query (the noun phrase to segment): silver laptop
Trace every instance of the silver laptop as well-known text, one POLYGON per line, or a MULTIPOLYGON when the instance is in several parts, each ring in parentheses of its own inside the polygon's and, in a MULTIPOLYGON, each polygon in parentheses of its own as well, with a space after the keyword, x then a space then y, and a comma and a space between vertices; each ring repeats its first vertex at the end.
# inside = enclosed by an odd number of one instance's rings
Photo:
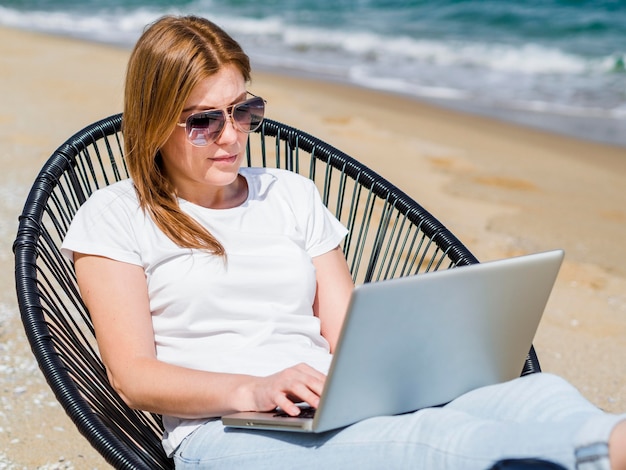
POLYGON ((370 417, 399 414, 446 403, 476 388, 513 379, 521 374, 524 363, 563 259, 563 250, 548 252, 489 262, 361 285, 355 288, 318 408, 313 418, 285 417, 276 412, 244 412, 221 417, 224 425, 242 428, 310 432, 321 432, 346 426, 370 417))

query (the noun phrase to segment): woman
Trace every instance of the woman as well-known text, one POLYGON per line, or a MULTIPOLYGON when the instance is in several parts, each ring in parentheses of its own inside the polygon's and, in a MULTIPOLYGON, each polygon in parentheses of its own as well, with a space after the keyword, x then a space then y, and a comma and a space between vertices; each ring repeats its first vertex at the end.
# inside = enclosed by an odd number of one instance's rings
POLYGON ((373 418, 336 431, 315 435, 224 429, 218 416, 236 411, 284 409, 289 415, 298 415, 301 401, 317 406, 353 284, 339 245, 347 231, 324 207, 312 183, 296 174, 279 170, 240 168, 248 133, 260 126, 265 102, 245 89, 251 73, 248 58, 234 40, 209 21, 193 17, 164 17, 148 28, 139 40, 128 63, 123 128, 131 180, 119 182, 95 193, 78 213, 63 244, 64 253, 73 260, 83 299, 90 310, 111 384, 131 407, 163 414, 166 431, 162 443, 179 467, 328 468, 486 468, 499 459, 510 457, 545 457, 573 468, 577 462, 596 468, 626 467, 626 418, 602 413, 559 378, 543 373, 471 392, 441 408, 428 409, 401 416, 373 418))

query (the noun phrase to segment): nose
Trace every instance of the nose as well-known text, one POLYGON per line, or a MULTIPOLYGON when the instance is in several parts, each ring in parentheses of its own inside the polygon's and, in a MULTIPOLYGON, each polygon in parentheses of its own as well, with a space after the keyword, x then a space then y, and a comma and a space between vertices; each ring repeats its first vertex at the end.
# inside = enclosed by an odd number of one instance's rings
POLYGON ((219 136, 215 142, 222 145, 232 143, 238 140, 240 131, 235 126, 232 115, 230 113, 226 113, 226 117, 223 128, 219 136))

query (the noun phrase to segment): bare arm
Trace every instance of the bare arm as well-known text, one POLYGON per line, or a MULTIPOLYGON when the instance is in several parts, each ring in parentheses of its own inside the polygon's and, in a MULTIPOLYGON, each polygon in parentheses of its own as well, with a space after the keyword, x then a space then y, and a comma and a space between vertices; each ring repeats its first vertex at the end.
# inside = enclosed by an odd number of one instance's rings
POLYGON ((354 285, 347 263, 341 249, 338 247, 333 250, 317 257, 313 258, 313 263, 316 269, 317 288, 314 306, 314 314, 319 317, 321 324, 321 333, 330 344, 331 352, 334 352, 354 285))
POLYGON ((90 312, 94 325, 99 347, 111 384, 129 406, 148 411, 187 418, 218 416, 234 411, 253 410, 271 410, 279 405, 289 413, 297 415, 298 411, 292 401, 305 401, 316 407, 323 387, 325 376, 307 365, 301 364, 268 377, 260 377, 199 371, 164 363, 157 359, 145 275, 142 267, 102 257, 75 253, 75 267, 82 297, 90 312))

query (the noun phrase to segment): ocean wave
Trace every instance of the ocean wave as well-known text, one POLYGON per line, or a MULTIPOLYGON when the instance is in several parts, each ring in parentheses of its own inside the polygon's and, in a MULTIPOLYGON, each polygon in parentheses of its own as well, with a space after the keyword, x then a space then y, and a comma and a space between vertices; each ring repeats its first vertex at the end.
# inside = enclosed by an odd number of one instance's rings
POLYGON ((617 119, 619 120, 626 119, 626 105, 613 108, 605 108, 589 106, 584 107, 580 106, 536 100, 532 101, 519 101, 515 100, 509 102, 509 107, 513 109, 537 112, 537 113, 558 115, 567 117, 588 118, 617 119))
MULTIPOLYGON (((126 12, 112 11, 105 10, 88 14, 84 14, 67 11, 50 11, 38 10, 25 12, 0 6, 0 24, 5 26, 42 32, 77 37, 90 40, 130 45, 137 39, 145 25, 153 21, 165 12, 146 8, 141 8, 126 12)), ((175 9, 169 13, 178 13, 175 9)))
MULTIPOLYGON (((533 43, 515 45, 443 40, 417 39, 405 36, 392 37, 371 33, 355 31, 333 31, 320 28, 303 28, 281 24, 280 19, 274 18, 267 34, 295 52, 332 52, 368 62, 385 61, 404 61, 421 62, 443 66, 478 67, 489 70, 515 72, 531 74, 572 74, 589 72, 600 73, 611 71, 614 67, 615 59, 611 57, 592 59, 533 43)), ((248 34, 253 29, 255 36, 262 36, 253 19, 247 27, 243 28, 235 21, 224 21, 225 24, 232 24, 232 33, 248 34)))
POLYGON ((331 28, 313 24, 299 25, 265 8, 262 14, 244 16, 210 0, 198 0, 190 3, 178 3, 178 7, 145 2, 143 6, 126 7, 122 6, 94 7, 87 8, 26 11, 0 6, 0 25, 68 36, 132 47, 145 26, 164 14, 196 14, 205 16, 221 26, 238 40, 250 55, 254 65, 353 83, 360 86, 457 104, 460 109, 475 105, 496 110, 508 110, 587 119, 613 119, 622 127, 626 116, 623 82, 626 75, 626 52, 618 49, 609 54, 585 55, 574 48, 559 48, 555 42, 541 43, 529 40, 487 41, 484 36, 440 35, 411 36, 397 32, 380 32, 350 23, 340 28, 331 28))
MULTIPOLYGON (((498 44, 452 40, 417 39, 406 36, 389 36, 361 31, 342 31, 313 27, 294 26, 277 16, 258 18, 235 17, 228 15, 211 15, 209 10, 195 13, 205 14, 236 37, 241 37, 253 43, 266 46, 279 45, 294 54, 332 53, 354 60, 370 62, 395 62, 408 61, 419 63, 531 74, 560 74, 605 73, 624 69, 624 56, 589 58, 535 43, 516 44, 498 44)), ((21 11, 0 6, 0 24, 7 26, 81 37, 101 41, 131 45, 146 25, 164 14, 189 13, 196 8, 171 7, 166 9, 143 7, 132 9, 116 8, 87 13, 67 11, 21 11)))

